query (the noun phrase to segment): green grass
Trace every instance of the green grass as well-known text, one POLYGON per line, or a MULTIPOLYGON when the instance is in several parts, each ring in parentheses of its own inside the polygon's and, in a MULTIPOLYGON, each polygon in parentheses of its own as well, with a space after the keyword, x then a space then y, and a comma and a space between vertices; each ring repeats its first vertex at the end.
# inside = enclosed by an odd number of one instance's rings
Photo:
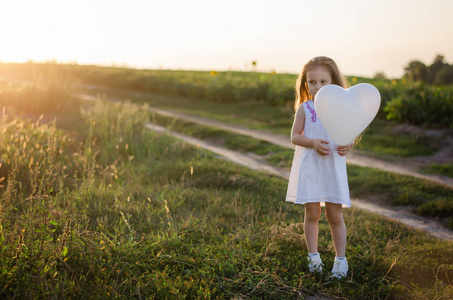
POLYGON ((445 163, 447 164, 432 164, 424 166, 420 168, 420 171, 426 174, 438 174, 452 178, 453 178, 453 166, 450 162, 450 164, 445 163))
POLYGON ((397 160, 403 158, 409 158, 419 156, 424 156, 433 155, 438 150, 436 146, 440 138, 427 137, 427 136, 408 133, 402 134, 395 133, 393 129, 397 124, 387 121, 379 119, 375 119, 364 133, 360 142, 356 148, 366 154, 371 155, 384 160, 397 160))
POLYGON ((80 120, 80 100, 69 95, 74 92, 74 86, 69 82, 58 82, 48 81, 41 83, 39 87, 36 83, 30 84, 14 83, 0 80, 0 107, 5 108, 10 115, 21 115, 26 117, 35 121, 41 120, 48 123, 55 121, 58 127, 70 130, 86 130, 87 128, 80 120))
POLYGON ((445 225, 452 229, 453 216, 453 189, 436 183, 408 176, 391 173, 374 169, 348 165, 348 176, 351 192, 354 197, 363 198, 371 198, 384 204, 397 205, 409 205, 414 207, 414 212, 423 216, 433 216, 445 218, 445 225))
MULTIPOLYGON (((82 117, 89 127, 89 132, 80 132, 78 136, 69 136, 53 127, 9 118, 2 123, 2 131, 12 133, 4 148, 2 170, 6 171, 2 197, 0 260, 0 298, 171 298, 212 299, 239 298, 290 299, 314 295, 346 299, 385 298, 416 299, 453 297, 453 249, 450 242, 441 241, 381 217, 352 208, 344 211, 348 232, 347 250, 350 267, 348 278, 343 281, 329 280, 327 271, 319 276, 309 275, 305 259, 307 253, 302 231, 303 207, 283 202, 287 182, 279 178, 250 170, 217 158, 212 154, 164 135, 145 130, 143 125, 149 117, 145 109, 99 102, 93 109, 85 112, 82 117), (25 147, 37 144, 41 148, 25 147)), ((327 269, 333 264, 334 254, 329 228, 323 213, 320 223, 320 251, 327 269)))

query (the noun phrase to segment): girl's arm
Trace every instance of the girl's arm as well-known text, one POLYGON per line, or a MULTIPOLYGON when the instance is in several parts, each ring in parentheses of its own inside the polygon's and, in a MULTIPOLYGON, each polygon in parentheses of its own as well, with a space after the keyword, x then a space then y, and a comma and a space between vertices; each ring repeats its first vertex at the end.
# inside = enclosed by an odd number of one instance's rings
POLYGON ((312 139, 302 135, 304 129, 305 121, 305 113, 303 108, 301 104, 298 109, 296 113, 295 118, 292 129, 291 136, 291 142, 296 145, 303 147, 309 148, 313 148, 318 154, 323 155, 328 155, 329 153, 328 148, 324 147, 323 144, 328 144, 327 140, 319 139, 312 139))

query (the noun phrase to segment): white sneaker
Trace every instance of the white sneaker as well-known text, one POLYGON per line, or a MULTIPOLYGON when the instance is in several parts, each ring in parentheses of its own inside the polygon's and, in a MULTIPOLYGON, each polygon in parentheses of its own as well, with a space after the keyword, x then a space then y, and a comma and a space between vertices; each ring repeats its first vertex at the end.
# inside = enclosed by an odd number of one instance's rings
POLYGON ((334 264, 331 272, 332 272, 331 278, 332 277, 337 279, 341 279, 345 277, 346 277, 348 270, 348 263, 346 259, 346 257, 344 260, 340 260, 337 258, 335 258, 334 264))
POLYGON ((319 254, 317 255, 315 255, 310 258, 310 257, 307 258, 308 262, 309 269, 311 273, 318 272, 322 272, 322 265, 323 267, 322 261, 319 254))

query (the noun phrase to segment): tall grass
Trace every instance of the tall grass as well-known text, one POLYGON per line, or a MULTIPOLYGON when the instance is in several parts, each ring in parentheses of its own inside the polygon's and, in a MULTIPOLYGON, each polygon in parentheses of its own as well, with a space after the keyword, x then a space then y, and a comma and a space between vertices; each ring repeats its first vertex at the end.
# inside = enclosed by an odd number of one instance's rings
MULTIPOLYGON (((121 193, 109 193, 109 181, 124 173, 116 168, 124 161, 131 161, 134 155, 141 151, 133 141, 142 135, 130 127, 139 122, 143 123, 144 119, 139 119, 141 113, 133 111, 121 118, 121 114, 124 110, 117 107, 110 115, 116 115, 116 130, 105 131, 106 135, 99 135, 106 121, 101 117, 106 111, 98 108, 96 118, 91 113, 85 116, 87 122, 92 125, 90 133, 84 141, 70 137, 56 129, 54 125, 42 125, 3 115, 1 126, 3 135, 2 160, 3 189, 1 207, 1 258, 2 290, 0 294, 10 297, 64 297, 74 292, 81 295, 88 291, 82 285, 78 285, 79 279, 83 282, 88 279, 82 274, 77 274, 79 268, 93 257, 83 255, 87 251, 102 256, 102 252, 93 247, 93 234, 98 235, 91 226, 98 218, 103 219, 102 214, 92 215, 89 210, 92 206, 99 208, 109 204, 96 196, 105 192, 104 196, 113 196, 118 197, 121 193), (118 140, 111 140, 107 149, 109 155, 100 150, 104 145, 99 141, 107 141, 112 133, 130 143, 131 147, 125 146, 118 140), (97 183, 96 176, 103 179, 97 183)), ((116 230, 125 229, 131 234, 130 226, 116 226, 116 230)), ((123 211, 115 210, 115 215, 127 218, 123 211)), ((110 119, 108 125, 114 125, 110 119)), ((145 152, 151 148, 145 147, 145 152)))
POLYGON ((69 82, 62 82, 64 78, 57 79, 51 78, 47 78, 31 83, 16 83, 8 81, 0 81, 0 108, 7 108, 8 114, 25 116, 27 118, 36 121, 40 119, 47 123, 55 121, 58 127, 68 129, 78 130, 82 125, 80 121, 80 100, 74 97, 73 92, 76 90, 75 83, 69 82))
POLYGON ((17 84, 13 84, 9 82, 0 81, 0 107, 8 107, 9 111, 14 110, 14 112, 31 115, 42 114, 60 114, 68 112, 77 112, 76 108, 77 104, 75 100, 69 97, 69 90, 65 87, 54 85, 50 85, 39 87, 37 85, 17 84))
POLYGON ((85 216, 77 208, 77 195, 74 191, 79 187, 74 177, 77 173, 77 168, 82 166, 80 160, 72 160, 71 156, 76 155, 68 147, 69 138, 56 130, 54 125, 41 125, 2 115, 1 126, 3 137, 1 153, 2 161, 1 171, 3 182, 1 200, 0 228, 1 238, 0 254, 1 258, 1 289, 0 294, 4 297, 25 297, 32 298, 40 295, 48 297, 60 294, 57 290, 64 289, 59 280, 51 280, 65 275, 69 249, 79 243, 76 237, 80 228, 84 226, 85 216))

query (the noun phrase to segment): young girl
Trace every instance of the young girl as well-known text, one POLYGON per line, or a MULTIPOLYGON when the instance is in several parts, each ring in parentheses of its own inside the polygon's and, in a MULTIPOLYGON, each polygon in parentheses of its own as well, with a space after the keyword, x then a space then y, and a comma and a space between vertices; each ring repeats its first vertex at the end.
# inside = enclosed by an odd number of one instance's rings
POLYGON ((318 224, 321 213, 321 202, 325 203, 326 216, 329 224, 336 252, 336 256, 332 271, 332 277, 340 279, 346 276, 348 269, 348 264, 345 256, 346 248, 346 229, 342 213, 342 206, 351 207, 347 177, 345 155, 353 145, 339 146, 334 143, 317 116, 314 107, 314 98, 320 88, 329 84, 335 84, 345 88, 345 82, 335 62, 328 57, 320 56, 312 59, 305 65, 296 83, 295 118, 290 139, 296 146, 288 187, 286 201, 293 202, 297 204, 305 204, 304 232, 308 249, 308 265, 311 272, 321 272, 323 264, 317 249, 318 235, 318 224))

